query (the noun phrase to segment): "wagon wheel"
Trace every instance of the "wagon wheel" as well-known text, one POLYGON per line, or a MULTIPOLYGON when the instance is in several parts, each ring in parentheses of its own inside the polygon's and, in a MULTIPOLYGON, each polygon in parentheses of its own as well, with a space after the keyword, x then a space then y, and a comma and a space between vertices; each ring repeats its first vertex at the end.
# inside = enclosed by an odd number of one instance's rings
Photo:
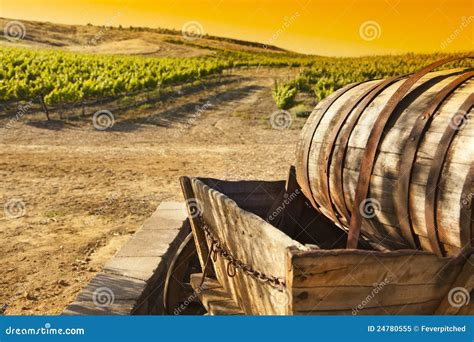
POLYGON ((189 233, 179 247, 170 264, 166 277, 164 288, 164 293, 163 298, 165 313, 171 315, 196 315, 205 313, 204 309, 197 299, 190 284, 190 275, 194 273, 199 273, 201 269, 194 242, 193 234, 189 233))

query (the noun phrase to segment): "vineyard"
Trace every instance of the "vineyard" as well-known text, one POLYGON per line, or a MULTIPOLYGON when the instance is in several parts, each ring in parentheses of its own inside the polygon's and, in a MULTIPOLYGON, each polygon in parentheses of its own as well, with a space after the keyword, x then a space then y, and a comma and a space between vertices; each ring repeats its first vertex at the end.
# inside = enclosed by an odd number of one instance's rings
MULTIPOLYGON (((311 93, 318 101, 348 83, 380 78, 412 72, 433 61, 448 56, 439 54, 427 55, 418 55, 380 56, 357 58, 332 58, 300 55, 291 53, 275 53, 271 52, 257 53, 214 49, 213 54, 205 57, 191 57, 187 58, 173 57, 155 58, 147 57, 112 56, 85 54, 36 49, 3 48, 0 53, 0 102, 28 100, 39 97, 47 104, 74 103, 88 99, 133 94, 163 87, 199 81, 204 77, 221 74, 225 69, 244 67, 298 67, 301 71, 297 78, 274 84, 273 96, 279 108, 287 108, 293 103, 292 99, 298 91, 311 93)), ((469 62, 459 62, 457 66, 467 66, 469 62)))
MULTIPOLYGON (((428 55, 406 54, 405 55, 389 56, 379 56, 355 58, 324 58, 322 57, 316 58, 296 79, 288 81, 285 85, 279 85, 280 88, 285 86, 286 92, 283 94, 279 93, 279 98, 290 98, 294 96, 294 91, 301 91, 313 94, 318 102, 336 90, 350 83, 376 79, 380 79, 397 75, 408 74, 420 69, 425 66, 440 59, 452 56, 447 54, 432 54, 428 55)), ((445 69, 456 67, 472 67, 474 64, 471 60, 464 60, 457 62, 448 64, 442 67, 445 69)))
POLYGON ((219 73, 230 65, 229 60, 220 60, 216 58, 162 58, 158 59, 148 58, 83 55, 62 52, 14 49, 3 49, 1 53, 0 80, 0 100, 4 101, 15 100, 26 100, 39 96, 43 96, 46 103, 51 104, 74 102, 89 98, 113 96, 135 92, 148 89, 153 89, 165 85, 182 83, 209 75, 219 73))

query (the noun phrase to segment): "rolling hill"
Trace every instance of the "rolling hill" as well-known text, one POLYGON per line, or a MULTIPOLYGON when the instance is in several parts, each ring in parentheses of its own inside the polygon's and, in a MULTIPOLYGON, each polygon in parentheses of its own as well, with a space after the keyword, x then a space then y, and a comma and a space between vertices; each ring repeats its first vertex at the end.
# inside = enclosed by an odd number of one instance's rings
POLYGON ((110 54, 170 57, 192 57, 212 54, 214 49, 219 49, 254 52, 289 53, 286 50, 270 45, 228 38, 205 35, 201 35, 196 31, 197 36, 185 35, 182 31, 158 28, 130 27, 126 28, 120 27, 85 25, 71 25, 43 22, 0 18, 0 27, 5 27, 10 23, 16 21, 21 23, 24 27, 24 38, 11 43, 4 34, 0 36, 0 46, 31 47, 59 49, 58 48, 75 52, 110 54))

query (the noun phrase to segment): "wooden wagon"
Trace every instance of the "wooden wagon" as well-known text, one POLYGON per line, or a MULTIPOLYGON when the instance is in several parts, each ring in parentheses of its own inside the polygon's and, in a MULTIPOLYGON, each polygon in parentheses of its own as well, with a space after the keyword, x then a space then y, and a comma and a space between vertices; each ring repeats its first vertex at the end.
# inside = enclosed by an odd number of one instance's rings
POLYGON ((170 276, 191 284, 193 291, 182 290, 181 295, 169 289, 167 296, 169 313, 176 312, 175 307, 192 305, 198 299, 210 315, 244 314, 257 315, 279 315, 436 314, 474 314, 474 305, 468 302, 474 283, 474 249, 466 248, 456 257, 441 257, 430 252, 415 250, 388 251, 362 240, 357 249, 345 249, 347 234, 318 212, 309 204, 296 183, 293 170, 287 181, 228 181, 206 178, 181 178, 182 183, 194 238, 186 241, 178 254, 170 276), (185 274, 196 252, 201 270, 192 274, 185 274))
POLYGON ((474 283, 474 132, 470 113, 474 105, 474 69, 454 69, 435 72, 437 67, 459 59, 446 58, 409 75, 348 85, 318 104, 302 130, 296 154, 296 170, 292 167, 286 181, 227 181, 215 179, 182 177, 181 181, 192 231, 172 263, 165 288, 165 300, 169 312, 184 301, 187 307, 198 298, 209 314, 291 315, 296 314, 474 314, 474 305, 471 300, 474 283))

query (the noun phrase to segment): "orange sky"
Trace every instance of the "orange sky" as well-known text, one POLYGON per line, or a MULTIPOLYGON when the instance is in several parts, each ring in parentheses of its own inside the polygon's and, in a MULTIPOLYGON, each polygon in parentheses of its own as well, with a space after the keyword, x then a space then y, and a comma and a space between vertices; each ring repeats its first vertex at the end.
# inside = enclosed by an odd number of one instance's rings
POLYGON ((0 17, 80 24, 92 23, 102 25, 110 22, 114 25, 161 27, 180 29, 187 21, 199 21, 205 33, 268 43, 299 52, 327 55, 357 55, 410 52, 459 51, 474 50, 474 0, 277 0, 60 0, 0 0, 0 17))

